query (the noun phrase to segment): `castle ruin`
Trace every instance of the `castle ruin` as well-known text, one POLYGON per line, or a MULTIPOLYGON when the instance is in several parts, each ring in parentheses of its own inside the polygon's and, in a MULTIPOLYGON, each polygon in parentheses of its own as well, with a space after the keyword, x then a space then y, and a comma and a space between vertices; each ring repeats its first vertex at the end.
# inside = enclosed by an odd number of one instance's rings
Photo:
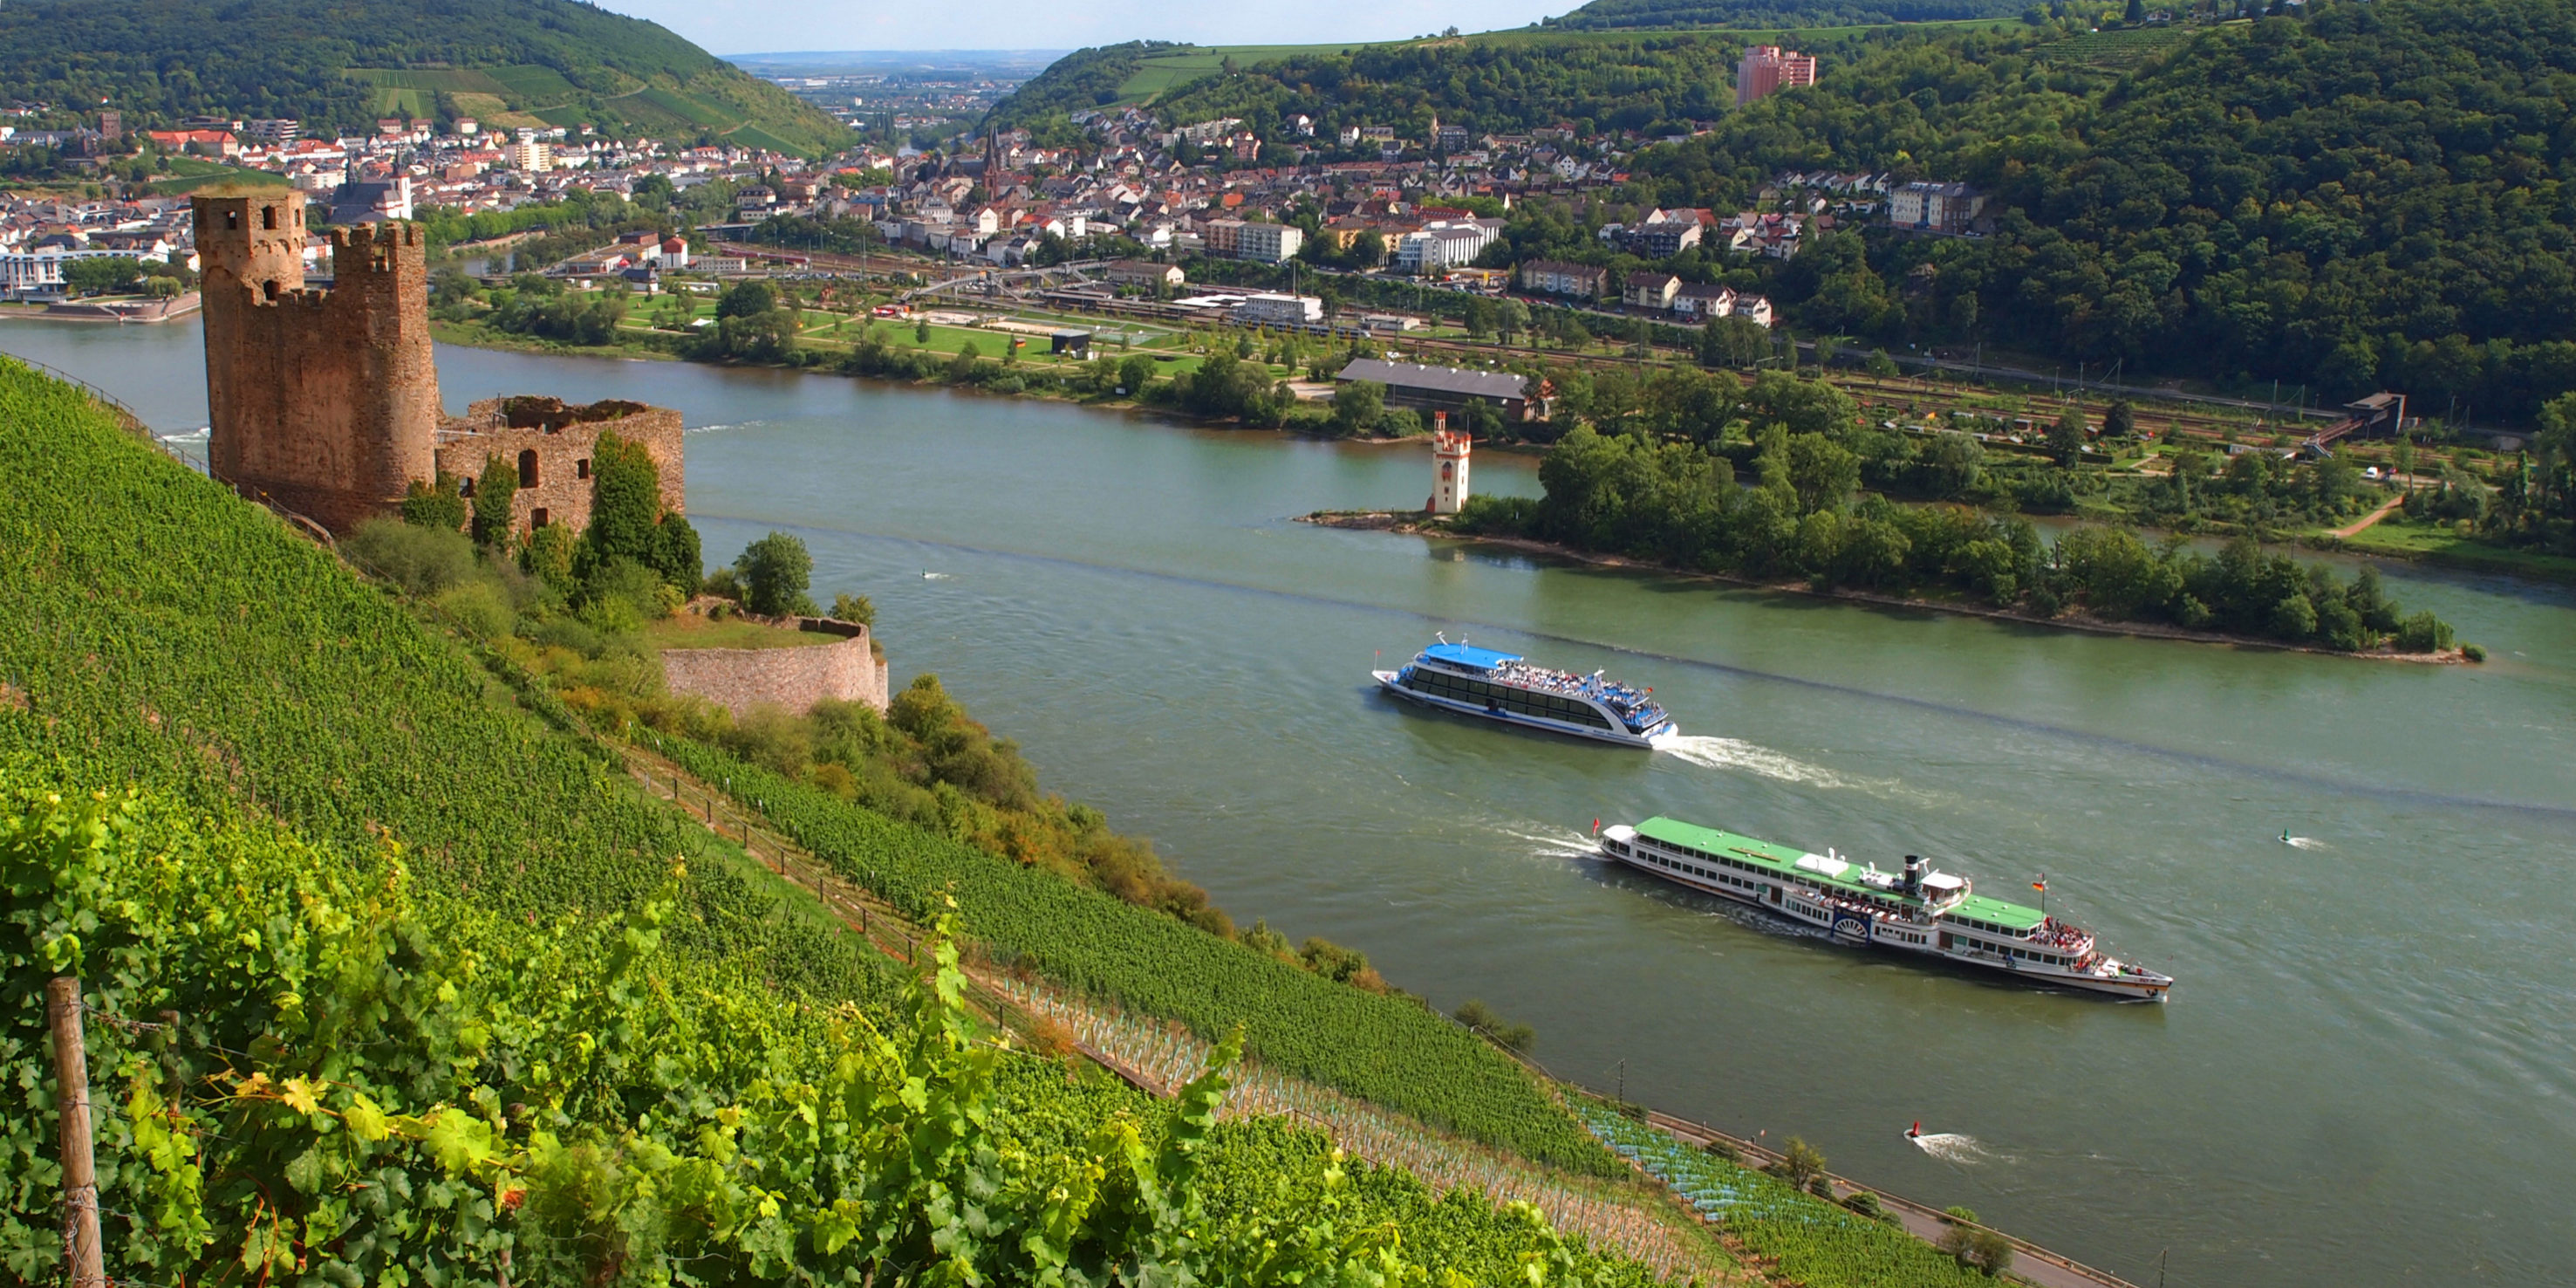
POLYGON ((469 486, 495 456, 519 472, 513 527, 520 533, 559 523, 579 530, 590 517, 589 463, 599 434, 610 431, 643 444, 660 468, 664 507, 684 512, 680 413, 616 399, 579 407, 548 398, 524 397, 477 401, 463 418, 444 417, 429 336, 424 242, 418 226, 401 222, 329 231, 333 275, 326 290, 306 283, 303 254, 308 235, 303 193, 287 192, 192 197, 202 279, 211 474, 237 490, 345 533, 367 518, 397 511, 410 484, 452 475, 469 486))

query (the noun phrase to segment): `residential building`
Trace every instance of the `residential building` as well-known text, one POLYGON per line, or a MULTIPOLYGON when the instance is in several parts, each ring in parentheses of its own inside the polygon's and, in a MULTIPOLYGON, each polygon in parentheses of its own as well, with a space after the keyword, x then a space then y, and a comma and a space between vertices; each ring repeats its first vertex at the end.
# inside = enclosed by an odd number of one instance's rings
POLYGON ((1114 285, 1136 285, 1178 287, 1186 282, 1185 272, 1177 265, 1135 260, 1113 261, 1106 270, 1107 279, 1114 285))
POLYGON ((1812 85, 1815 81, 1816 61, 1814 57, 1784 50, 1780 46, 1763 45, 1748 48, 1739 63, 1736 88, 1736 103, 1740 108, 1782 89, 1812 85))
POLYGON ((1236 254, 1240 258, 1257 262, 1276 264, 1293 257, 1303 245, 1303 230, 1294 225, 1271 223, 1243 223, 1238 228, 1236 254))
POLYGON ((1731 313, 1737 297, 1735 292, 1727 286, 1690 283, 1681 285, 1672 298, 1671 309, 1679 317, 1697 320, 1727 316, 1731 313))
POLYGON ((553 150, 551 145, 541 140, 523 139, 513 142, 508 149, 508 158, 512 168, 529 173, 544 173, 553 169, 553 150))
POLYGON ((1477 403, 1491 405, 1508 420, 1521 421, 1547 418, 1546 398, 1535 394, 1530 377, 1514 373, 1471 370, 1359 358, 1346 365, 1336 376, 1337 381, 1370 381, 1385 386, 1387 405, 1434 411, 1455 411, 1477 403))
POLYGON ((1644 272, 1627 275, 1623 283, 1622 302, 1628 306, 1663 311, 1669 311, 1682 284, 1679 278, 1671 274, 1644 272))
POLYGON ((1918 182, 1906 184, 1892 192, 1889 203, 1889 223, 1894 227, 1919 231, 1965 233, 1983 212, 1987 197, 1964 183, 1918 182))
POLYGON ((1272 293, 1256 293, 1247 297, 1233 310, 1233 321, 1246 326, 1301 327, 1321 323, 1323 316, 1323 301, 1317 297, 1272 293))
POLYGON ((1530 260, 1519 265, 1519 285, 1523 291, 1568 296, 1588 300, 1599 299, 1607 290, 1607 271, 1602 268, 1553 260, 1530 260))

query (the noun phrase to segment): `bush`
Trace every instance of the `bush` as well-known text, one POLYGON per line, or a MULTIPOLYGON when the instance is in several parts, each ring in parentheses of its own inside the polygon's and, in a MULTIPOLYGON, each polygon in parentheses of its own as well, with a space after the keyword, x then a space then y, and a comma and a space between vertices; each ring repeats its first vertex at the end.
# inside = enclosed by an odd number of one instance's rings
POLYGON ((400 511, 404 522, 420 527, 446 531, 458 531, 466 526, 468 514, 466 501, 461 494, 459 482, 455 477, 441 472, 435 484, 415 479, 409 485, 400 511))
POLYGON ((361 569, 392 581, 412 596, 434 596, 476 576, 477 562, 472 542, 460 532, 416 526, 396 519, 379 517, 365 521, 339 545, 342 553, 361 569))
POLYGON ((2429 653, 2450 647, 2454 637, 2453 629, 2429 610, 2423 610, 2405 619, 2397 634, 2398 651, 2409 653, 2429 653))

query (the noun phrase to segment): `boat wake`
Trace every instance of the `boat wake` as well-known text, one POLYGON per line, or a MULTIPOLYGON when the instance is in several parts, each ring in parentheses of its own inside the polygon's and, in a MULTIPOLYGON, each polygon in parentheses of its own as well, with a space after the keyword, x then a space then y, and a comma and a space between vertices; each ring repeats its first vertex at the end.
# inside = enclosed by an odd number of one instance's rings
POLYGON ((951 574, 923 570, 922 575, 923 580, 946 580, 953 579, 951 574))
POLYGON ((1498 829, 1505 835, 1530 845, 1532 857, 1555 858, 1599 858, 1600 854, 1596 842, 1581 833, 1572 831, 1536 830, 1540 825, 1524 825, 1520 827, 1505 826, 1498 829))
POLYGON ((2326 843, 2318 838, 2299 836, 2284 836, 2285 843, 2297 849, 2310 851, 2321 850, 2328 848, 2326 843))
POLYGON ((170 443, 191 443, 208 441, 210 434, 210 426, 203 426, 193 430, 157 436, 160 441, 170 443))
POLYGON ((1928 1133, 1921 1135, 1908 1137, 1911 1143, 1928 1155, 1946 1162, 1962 1165, 1976 1165, 1998 1160, 1998 1156, 1986 1148, 1974 1136, 1952 1133, 1928 1133))
POLYGON ((759 421, 720 423, 685 427, 684 433, 693 435, 719 432, 751 427, 763 423, 759 421))
POLYGON ((1699 767, 1726 770, 1740 770, 1780 781, 1834 787, 1850 785, 1830 771, 1758 745, 1736 739, 1695 735, 1667 734, 1652 740, 1653 749, 1699 767))

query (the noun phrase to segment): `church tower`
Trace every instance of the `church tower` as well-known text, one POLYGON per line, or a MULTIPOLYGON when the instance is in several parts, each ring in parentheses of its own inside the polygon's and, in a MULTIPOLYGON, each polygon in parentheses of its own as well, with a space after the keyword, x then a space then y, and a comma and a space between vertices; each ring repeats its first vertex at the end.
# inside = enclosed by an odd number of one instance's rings
POLYGON ((1435 487, 1430 508, 1433 514, 1457 514, 1470 495, 1469 473, 1472 438, 1466 430, 1451 431, 1448 426, 1448 413, 1435 412, 1433 443, 1436 468, 1435 487))

